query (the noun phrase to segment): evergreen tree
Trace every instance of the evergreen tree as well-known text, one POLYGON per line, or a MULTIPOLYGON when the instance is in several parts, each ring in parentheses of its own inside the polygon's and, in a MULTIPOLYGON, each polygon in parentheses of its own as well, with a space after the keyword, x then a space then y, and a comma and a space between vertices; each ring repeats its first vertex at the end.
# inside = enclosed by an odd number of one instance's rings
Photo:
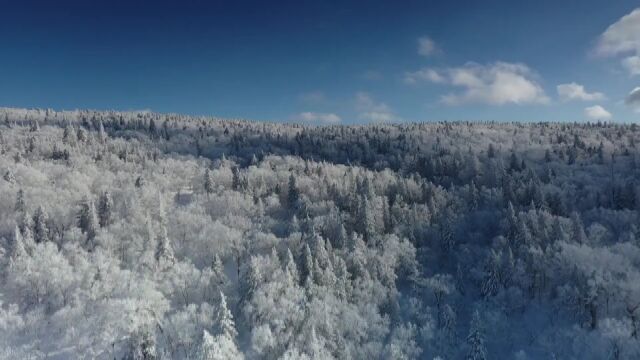
POLYGON ((24 242, 23 237, 18 226, 15 226, 13 237, 9 245, 9 255, 10 259, 14 260, 21 257, 26 255, 27 253, 24 242))
POLYGON ((365 242, 369 243, 373 238, 376 233, 375 219, 373 209, 371 208, 371 204, 367 196, 363 194, 360 198, 358 209, 358 228, 359 232, 363 235, 365 242))
POLYGON ((212 270, 217 283, 219 287, 221 287, 225 285, 227 281, 226 275, 224 271, 224 265, 219 255, 215 253, 211 266, 212 270))
POLYGON ((146 236, 142 245, 143 258, 142 258, 141 262, 147 264, 145 265, 151 266, 153 260, 155 260, 155 253, 157 249, 156 229, 155 228, 150 215, 148 213, 146 216, 146 236))
POLYGON ((33 226, 34 232, 33 230, 34 239, 36 243, 43 243, 49 241, 49 232, 47 223, 48 221, 48 215, 43 206, 39 206, 34 214, 33 221, 33 226))
POLYGON ((221 335, 228 339, 235 342, 235 338, 237 337, 237 333, 234 322, 233 317, 227 306, 226 299, 224 293, 220 292, 220 303, 218 308, 217 319, 217 334, 221 335))
POLYGON ((496 154, 496 151, 494 146, 491 142, 488 147, 488 149, 487 154, 488 158, 495 158, 496 154))
POLYGON ((106 142, 107 136, 102 121, 100 121, 99 124, 98 134, 100 142, 100 143, 104 144, 106 142))
POLYGON ((112 223, 113 211, 114 206, 112 197, 109 191, 104 191, 100 197, 99 201, 98 214, 100 227, 104 227, 108 226, 112 223))
POLYGON ((495 252, 492 249, 485 264, 485 270, 484 279, 481 288, 481 292, 484 297, 488 297, 492 296, 496 294, 498 290, 500 282, 500 269, 502 264, 500 254, 495 252))
POLYGON ((159 220, 160 230, 156 244, 156 248, 154 256, 157 262, 162 262, 166 265, 174 264, 175 260, 174 251, 170 240, 168 235, 167 226, 168 226, 165 205, 163 198, 159 196, 158 207, 158 216, 159 220))
POLYGON ((598 158, 600 164, 604 164, 605 154, 604 149, 604 145, 602 141, 601 141, 597 150, 598 158))
POLYGON ((19 224, 20 230, 23 235, 24 237, 24 235, 27 230, 32 233, 34 224, 33 222, 33 218, 28 211, 25 210, 22 214, 19 224))
POLYGON ((297 267, 291 251, 288 247, 287 249, 287 257, 285 267, 285 269, 287 276, 288 281, 292 284, 291 286, 298 283, 299 281, 299 275, 297 267))
POLYGON ((154 256, 156 261, 161 263, 166 266, 175 263, 175 257, 173 248, 167 234, 166 227, 163 226, 160 234, 156 243, 156 248, 154 256))
POLYGON ((156 137, 157 129, 155 122, 153 119, 150 119, 149 123, 149 127, 148 130, 152 138, 154 138, 156 137))
POLYGON ((97 233, 99 226, 99 222, 96 210, 93 202, 87 197, 85 197, 82 202, 80 206, 80 210, 77 217, 78 221, 78 226, 87 236, 87 243, 91 245, 90 248, 91 250, 95 244, 92 243, 97 233))
POLYGON ((474 181, 472 180, 469 186, 469 208, 472 210, 477 210, 479 205, 479 198, 480 196, 477 188, 474 181))
POLYGON ((68 123, 65 127, 63 134, 63 143, 69 145, 73 145, 76 139, 77 139, 77 135, 75 132, 74 128, 69 124, 68 123))
POLYGON ((86 132, 82 127, 80 127, 77 132, 77 142, 81 144, 86 142, 88 140, 86 132))
POLYGON ((519 221, 512 203, 510 201, 508 204, 506 218, 506 229, 505 234, 507 238, 510 242, 515 242, 518 235, 519 221))
POLYGON ((510 157, 509 168, 512 171, 519 172, 521 169, 520 162, 515 153, 516 152, 512 152, 510 157))
POLYGON ((548 163, 552 161, 551 151, 548 149, 545 150, 545 154, 544 161, 548 163))
POLYGON ((561 242, 562 241, 566 241, 567 236, 566 235, 565 231, 563 228, 559 217, 555 217, 555 218, 553 222, 551 230, 550 239, 555 243, 561 242))
POLYGON ((209 198, 210 194, 214 192, 214 184, 211 172, 209 169, 206 169, 204 179, 204 188, 209 198))
POLYGON ((349 239, 346 229, 343 223, 341 223, 339 228, 338 235, 335 242, 335 247, 340 249, 341 248, 345 247, 349 239))
POLYGON ((234 166, 232 169, 232 189, 236 191, 240 191, 242 187, 242 182, 240 172, 238 167, 234 166))
POLYGON ((305 282, 310 279, 312 280, 314 275, 313 273, 314 267, 314 261, 309 245, 305 243, 304 247, 303 260, 304 261, 302 269, 301 277, 301 281, 305 282))
POLYGON ((289 206, 290 209, 295 210, 298 208, 298 203, 300 196, 299 191, 296 184, 296 179, 292 173, 289 178, 288 187, 287 199, 289 206))
POLYGON ((195 357, 195 360, 218 360, 219 358, 218 356, 217 345, 214 338, 207 330, 203 330, 203 335, 200 346, 198 352, 195 357))
POLYGON ((354 232, 351 236, 349 250, 350 250, 349 254, 348 263, 349 271, 353 276, 354 279, 359 278, 367 278, 369 275, 367 267, 367 247, 362 237, 354 232))
POLYGON ((516 251, 522 247, 526 248, 527 246, 531 245, 532 241, 532 236, 530 231, 524 219, 522 217, 518 220, 517 227, 516 237, 515 239, 516 251))
POLYGON ((581 219, 579 214, 575 211, 571 214, 572 234, 572 240, 579 244, 584 244, 586 241, 586 235, 584 230, 584 226, 581 219))
POLYGON ((25 248, 28 252, 29 252, 35 248, 36 242, 35 242, 32 230, 32 226, 25 226, 24 228, 20 230, 25 248))
POLYGON ((499 279, 500 283, 504 288, 508 288, 510 284, 514 274, 515 270, 515 262, 513 252, 511 248, 507 246, 506 253, 502 253, 502 263, 500 267, 499 274, 499 279))
POLYGON ((442 307, 440 317, 441 321, 442 347, 445 353, 446 354, 451 352, 457 342, 457 337, 456 333, 457 325, 457 320, 456 313, 450 305, 446 304, 442 307))
POLYGON ((257 257, 252 256, 249 261, 248 265, 244 269, 240 277, 240 283, 239 287, 240 299, 241 303, 247 303, 252 297, 255 291, 263 281, 263 276, 260 263, 257 257))
MULTIPOLYGON (((445 215, 442 220, 440 226, 439 232, 441 244, 442 249, 445 254, 451 254, 455 247, 456 243, 451 223, 451 216, 445 215)), ((449 213, 448 211, 445 213, 449 213)))
POLYGON ((481 323, 480 315, 478 310, 475 310, 473 314, 467 339, 468 350, 466 358, 468 360, 485 360, 487 359, 483 327, 481 323))
POLYGON ((219 335, 214 337, 206 330, 204 330, 202 339, 198 351, 195 356, 194 360, 241 360, 245 358, 237 348, 235 343, 226 337, 219 335))
POLYGON ((14 208, 17 213, 22 213, 26 211, 26 206, 24 196, 24 191, 21 189, 19 189, 18 193, 17 193, 15 206, 14 208))
POLYGON ((311 359, 326 360, 330 359, 329 355, 326 351, 324 341, 318 338, 316 331, 315 326, 312 325, 311 330, 307 337, 304 345, 307 353, 311 359))

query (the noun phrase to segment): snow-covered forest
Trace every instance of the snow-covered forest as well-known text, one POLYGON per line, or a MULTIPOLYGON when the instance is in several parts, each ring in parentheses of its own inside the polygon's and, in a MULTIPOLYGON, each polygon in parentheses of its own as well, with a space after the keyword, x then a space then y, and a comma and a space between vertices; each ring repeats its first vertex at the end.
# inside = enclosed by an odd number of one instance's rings
POLYGON ((113 112, 0 109, 0 359, 616 359, 640 358, 640 182, 640 130, 636 125, 539 123, 439 123, 318 127, 135 112, 113 112))

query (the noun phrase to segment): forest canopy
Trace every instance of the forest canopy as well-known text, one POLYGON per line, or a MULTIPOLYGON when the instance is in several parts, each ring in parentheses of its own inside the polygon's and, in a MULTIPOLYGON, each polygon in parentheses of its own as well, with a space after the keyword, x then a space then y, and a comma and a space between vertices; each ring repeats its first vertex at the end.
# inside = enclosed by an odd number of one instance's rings
POLYGON ((308 126, 137 112, 27 110, 2 108, 0 118, 0 358, 13 359, 495 359, 624 359, 640 357, 640 308, 639 151, 640 131, 635 124, 454 122, 344 126, 308 126))

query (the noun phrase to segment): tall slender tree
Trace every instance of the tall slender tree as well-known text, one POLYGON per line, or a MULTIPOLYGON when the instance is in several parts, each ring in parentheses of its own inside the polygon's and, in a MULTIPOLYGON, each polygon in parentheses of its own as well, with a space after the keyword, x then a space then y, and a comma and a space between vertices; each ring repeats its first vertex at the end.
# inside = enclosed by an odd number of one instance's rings
POLYGON ((110 191, 104 191, 100 196, 98 209, 99 223, 101 227, 107 227, 112 223, 114 203, 110 191))
POLYGON ((33 219, 33 229, 34 239, 36 243, 43 243, 49 241, 49 231, 47 223, 48 221, 48 215, 43 206, 41 204, 38 208, 34 214, 33 219))
POLYGON ((487 352, 485 344, 484 332, 479 312, 476 308, 472 316, 472 319, 470 324, 469 333, 466 340, 467 340, 468 349, 466 357, 467 360, 487 360, 487 352))

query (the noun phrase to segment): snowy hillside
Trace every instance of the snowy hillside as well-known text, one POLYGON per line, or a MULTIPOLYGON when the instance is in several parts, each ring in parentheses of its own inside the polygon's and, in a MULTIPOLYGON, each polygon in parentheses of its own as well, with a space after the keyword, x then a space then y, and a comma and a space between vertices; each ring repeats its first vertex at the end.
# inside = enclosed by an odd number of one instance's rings
POLYGON ((314 127, 148 113, 0 109, 0 359, 628 359, 640 357, 640 168, 640 130, 634 125, 598 124, 443 123, 314 127))

